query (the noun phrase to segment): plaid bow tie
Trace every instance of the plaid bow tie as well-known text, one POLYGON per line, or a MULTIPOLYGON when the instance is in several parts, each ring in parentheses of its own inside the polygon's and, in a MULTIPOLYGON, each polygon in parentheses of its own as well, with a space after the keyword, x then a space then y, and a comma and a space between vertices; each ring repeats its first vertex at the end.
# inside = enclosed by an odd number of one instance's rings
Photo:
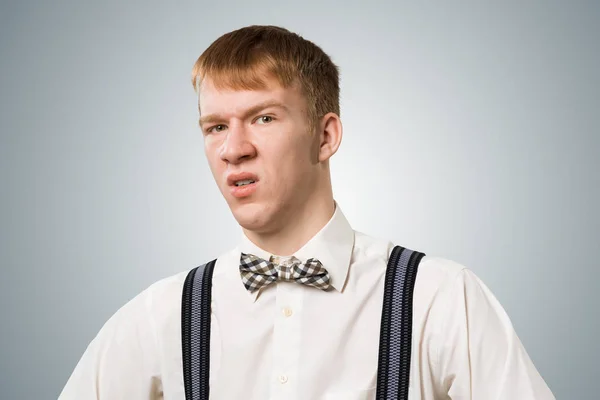
POLYGON ((240 271, 243 282, 247 290, 252 293, 279 280, 290 281, 295 281, 299 283, 315 287, 322 290, 328 290, 330 287, 328 271, 323 266, 319 260, 312 258, 303 263, 295 257, 282 262, 277 258, 272 256, 268 261, 251 254, 242 253, 240 259, 240 271))

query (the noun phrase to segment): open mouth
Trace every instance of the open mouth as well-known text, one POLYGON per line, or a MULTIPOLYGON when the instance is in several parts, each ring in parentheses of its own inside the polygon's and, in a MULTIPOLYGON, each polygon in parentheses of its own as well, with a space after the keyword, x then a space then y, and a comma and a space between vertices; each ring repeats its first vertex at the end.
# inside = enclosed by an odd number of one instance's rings
POLYGON ((251 196, 257 189, 258 178, 257 175, 247 172, 243 172, 245 173, 231 174, 227 179, 227 183, 229 186, 231 195, 236 198, 246 198, 251 196))
POLYGON ((239 187, 240 187, 255 183, 255 180, 249 179, 245 179, 247 180, 241 180, 234 182, 234 186, 239 187))

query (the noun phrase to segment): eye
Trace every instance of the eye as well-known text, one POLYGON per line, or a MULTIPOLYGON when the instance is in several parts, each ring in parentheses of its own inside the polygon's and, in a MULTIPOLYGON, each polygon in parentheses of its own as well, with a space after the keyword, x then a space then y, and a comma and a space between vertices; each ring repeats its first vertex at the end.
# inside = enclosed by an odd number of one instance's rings
POLYGON ((206 130, 209 133, 216 132, 220 132, 226 129, 226 126, 224 125, 216 125, 211 127, 206 130))
POLYGON ((269 116, 261 116, 257 119, 257 123, 262 124, 267 124, 273 121, 273 117, 269 116))

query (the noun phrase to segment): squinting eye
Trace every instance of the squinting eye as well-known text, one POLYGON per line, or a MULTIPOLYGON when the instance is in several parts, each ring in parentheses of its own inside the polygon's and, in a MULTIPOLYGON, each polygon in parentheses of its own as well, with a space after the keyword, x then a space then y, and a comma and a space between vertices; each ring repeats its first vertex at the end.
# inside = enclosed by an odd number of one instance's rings
POLYGON ((217 125, 212 127, 207 130, 209 132, 220 132, 225 129, 225 125, 217 125))
POLYGON ((262 116, 256 121, 259 123, 263 123, 263 124, 272 122, 273 118, 270 116, 262 116))

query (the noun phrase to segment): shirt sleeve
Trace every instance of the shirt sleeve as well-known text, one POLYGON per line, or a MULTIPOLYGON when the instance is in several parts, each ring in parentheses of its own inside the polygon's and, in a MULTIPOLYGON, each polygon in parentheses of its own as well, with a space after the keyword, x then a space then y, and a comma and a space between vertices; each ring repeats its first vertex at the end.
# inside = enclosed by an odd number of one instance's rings
POLYGON ((84 352, 59 396, 58 400, 112 400, 117 399, 140 400, 162 399, 162 392, 156 357, 156 339, 147 305, 145 293, 141 293, 118 310, 103 326, 84 352))
POLYGON ((555 400, 554 396, 535 367, 519 339, 505 310, 487 287, 474 273, 464 268, 458 275, 456 280, 448 290, 448 296, 443 296, 447 302, 444 306, 444 322, 441 329, 438 358, 439 380, 442 390, 453 400, 475 400, 479 399, 494 400, 555 400))

